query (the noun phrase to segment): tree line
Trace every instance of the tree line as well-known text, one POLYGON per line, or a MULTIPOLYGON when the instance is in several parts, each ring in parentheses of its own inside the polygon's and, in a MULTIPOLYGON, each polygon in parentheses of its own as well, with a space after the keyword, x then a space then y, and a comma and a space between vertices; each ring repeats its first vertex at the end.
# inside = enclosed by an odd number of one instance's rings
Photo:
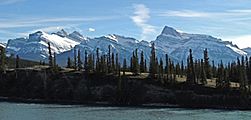
MULTIPOLYGON (((122 71, 123 75, 124 75, 128 72, 134 75, 139 75, 143 73, 148 73, 148 78, 152 78, 150 79, 153 80, 159 81, 164 84, 173 84, 177 81, 177 77, 185 77, 188 84, 195 84, 206 85, 208 80, 215 78, 216 80, 216 87, 223 89, 229 89, 231 86, 231 82, 239 83, 239 89, 245 92, 250 91, 251 87, 251 57, 243 56, 235 61, 227 64, 224 64, 222 61, 218 64, 216 66, 213 60, 210 62, 207 48, 203 52, 203 59, 193 59, 192 49, 189 50, 189 56, 188 54, 186 65, 184 65, 183 61, 176 63, 166 54, 164 60, 161 58, 157 58, 155 45, 153 42, 151 46, 151 51, 150 60, 148 64, 145 56, 144 55, 144 51, 138 52, 138 49, 136 49, 132 52, 132 56, 130 59, 130 65, 127 65, 127 60, 125 57, 122 62, 119 59, 119 53, 112 52, 112 47, 110 44, 108 47, 108 54, 100 54, 99 48, 96 49, 96 54, 90 53, 86 50, 84 51, 77 50, 74 47, 74 58, 68 57, 67 62, 67 68, 71 68, 80 71, 84 71, 87 73, 110 74, 120 75, 122 71), (84 52, 84 59, 80 58, 83 51, 84 52)), ((52 70, 57 71, 61 68, 56 64, 56 53, 52 53, 51 46, 48 42, 48 49, 49 55, 48 60, 48 64, 52 70)), ((0 70, 2 74, 6 69, 6 53, 4 48, 0 48, 0 70)), ((19 61, 20 59, 18 55, 16 55, 16 68, 19 68, 19 61)))

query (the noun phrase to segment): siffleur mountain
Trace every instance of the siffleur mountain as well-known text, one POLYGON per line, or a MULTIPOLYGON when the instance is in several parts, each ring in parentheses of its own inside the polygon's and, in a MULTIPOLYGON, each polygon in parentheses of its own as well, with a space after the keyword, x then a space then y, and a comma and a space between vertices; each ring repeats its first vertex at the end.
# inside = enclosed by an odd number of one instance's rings
POLYGON ((6 48, 8 53, 16 55, 18 54, 21 58, 26 59, 38 61, 47 61, 48 57, 48 42, 52 43, 51 44, 52 52, 55 52, 57 55, 57 61, 59 65, 64 66, 66 65, 67 58, 69 57, 73 58, 74 53, 74 49, 82 51, 81 57, 84 58, 84 52, 82 52, 86 50, 90 53, 96 54, 96 49, 99 48, 101 54, 107 54, 109 45, 113 46, 111 51, 118 54, 121 61, 126 57, 128 64, 132 53, 135 49, 138 49, 138 55, 142 50, 144 53, 144 55, 147 61, 149 61, 151 49, 151 44, 155 42, 156 51, 158 58, 164 59, 166 53, 175 62, 186 62, 188 54, 189 49, 193 49, 193 57, 196 59, 203 59, 203 51, 207 48, 209 55, 210 61, 214 60, 215 63, 219 63, 221 60, 225 63, 230 62, 241 56, 250 55, 248 50, 245 51, 240 49, 235 45, 230 42, 223 41, 208 35, 183 33, 179 32, 173 28, 165 26, 163 30, 159 36, 157 36, 156 40, 150 42, 142 40, 142 41, 129 37, 126 37, 119 35, 112 34, 105 36, 95 38, 91 38, 85 37, 76 31, 72 33, 68 34, 66 31, 62 30, 55 33, 48 34, 48 33, 41 31, 36 32, 31 34, 26 38, 20 38, 8 40, 6 48))

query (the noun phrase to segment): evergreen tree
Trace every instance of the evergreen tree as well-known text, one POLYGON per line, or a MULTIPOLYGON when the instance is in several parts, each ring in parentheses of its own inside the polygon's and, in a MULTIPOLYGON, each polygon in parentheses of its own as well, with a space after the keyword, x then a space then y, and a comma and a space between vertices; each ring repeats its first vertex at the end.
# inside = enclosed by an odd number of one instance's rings
POLYGON ((200 67, 200 60, 195 60, 194 64, 195 78, 195 83, 199 83, 199 81, 200 77, 199 79, 201 70, 200 67))
POLYGON ((150 64, 149 69, 149 75, 151 78, 155 78, 155 74, 157 73, 157 67, 156 69, 157 64, 156 63, 157 61, 156 60, 155 45, 156 44, 152 43, 151 50, 150 62, 149 66, 150 64))
POLYGON ((183 77, 184 73, 185 70, 183 60, 181 63, 181 77, 183 77))
POLYGON ((52 67, 53 67, 53 59, 51 49, 50 43, 48 41, 48 45, 49 57, 49 66, 52 67))
POLYGON ((0 58, 1 56, 0 61, 0 72, 5 72, 6 67, 5 69, 6 65, 6 55, 5 48, 1 48, 0 51, 1 55, 0 58))
POLYGON ((72 67, 71 62, 70 56, 69 58, 68 56, 67 63, 67 68, 71 68, 72 67))
POLYGON ((224 71, 223 84, 223 88, 227 89, 228 91, 230 89, 230 85, 229 74, 228 69, 225 69, 224 71))
POLYGON ((178 62, 175 67, 175 74, 179 76, 181 76, 181 71, 180 64, 178 62))
POLYGON ((160 63, 158 71, 159 70, 158 74, 159 72, 158 76, 159 74, 159 80, 163 83, 164 83, 163 79, 164 75, 163 62, 162 58, 161 60, 160 58, 160 63))
POLYGON ((73 67, 76 71, 77 67, 77 57, 76 48, 74 48, 74 56, 73 67))
POLYGON ((81 70, 82 68, 81 54, 81 52, 79 48, 78 51, 77 61, 78 65, 78 70, 81 70))
MULTIPOLYGON (((248 61, 248 70, 247 70, 247 76, 248 76, 248 84, 249 84, 249 89, 251 89, 251 86, 250 86, 251 85, 251 57, 249 57, 249 61, 248 61)), ((249 90, 250 91, 250 90, 249 90)))
POLYGON ((114 73, 115 71, 115 63, 114 58, 115 60, 114 53, 112 53, 111 60, 111 72, 114 73))
POLYGON ((191 84, 194 84, 195 82, 195 76, 194 65, 193 60, 192 51, 190 48, 189 53, 189 55, 187 63, 187 80, 186 81, 191 84))
POLYGON ((88 59, 88 55, 86 49, 85 51, 85 55, 84 68, 86 72, 89 72, 88 59))
POLYGON ((96 53, 96 71, 99 72, 100 72, 100 63, 99 52, 99 48, 97 48, 96 53))
POLYGON ((144 62, 145 60, 144 65, 144 69, 146 73, 147 71, 147 66, 146 62, 147 63, 145 58, 144 62))
POLYGON ((166 78, 166 82, 168 82, 169 78, 169 68, 168 70, 169 66, 169 61, 167 53, 165 56, 166 58, 166 64, 165 68, 166 78))
POLYGON ((140 65, 140 71, 141 73, 146 72, 145 67, 145 63, 144 54, 142 50, 141 54, 140 65))
POLYGON ((247 76, 245 70, 246 72, 245 67, 244 56, 242 56, 241 63, 240 67, 239 65, 240 69, 239 67, 240 72, 239 70, 240 74, 240 89, 244 91, 245 91, 248 89, 246 88, 247 84, 247 76))
POLYGON ((19 55, 16 55, 16 68, 19 68, 19 62, 20 60, 19 55))
MULTIPOLYGON (((117 75, 118 73, 120 69, 119 70, 120 67, 118 55, 118 53, 116 53, 116 58, 115 56, 116 61, 115 59, 116 62, 115 69, 117 75)), ((120 74, 120 73, 119 72, 119 74, 120 74)))
POLYGON ((204 86, 207 82, 206 76, 207 78, 205 71, 205 65, 202 59, 201 60, 200 66, 201 68, 200 77, 200 81, 204 86))
POLYGON ((54 51, 54 55, 52 56, 54 56, 53 61, 53 67, 56 68, 57 67, 56 58, 56 53, 54 51))
POLYGON ((93 73, 95 70, 95 56, 96 55, 92 54, 92 65, 91 63, 92 67, 93 73))
POLYGON ((139 73, 139 69, 138 56, 137 51, 138 53, 137 48, 134 53, 133 51, 132 64, 132 71, 134 75, 138 75, 139 73))
POLYGON ((111 45, 109 45, 108 48, 108 55, 107 58, 108 56, 107 61, 108 73, 111 73, 111 45))
POLYGON ((212 62, 212 75, 213 77, 217 77, 217 69, 215 65, 214 60, 212 62))
POLYGON ((88 70, 89 72, 92 71, 92 73, 94 69, 93 66, 94 63, 92 54, 91 54, 89 55, 88 56, 88 63, 87 67, 88 65, 88 70))
POLYGON ((206 75, 206 78, 211 79, 211 77, 212 75, 209 61, 208 52, 206 48, 204 51, 204 67, 206 75))
POLYGON ((100 68, 99 68, 101 73, 106 73, 106 64, 107 66, 105 59, 106 61, 105 55, 102 55, 100 58, 100 68))
POLYGON ((125 72, 127 68, 126 59, 124 57, 123 64, 123 77, 125 74, 125 72))
POLYGON ((172 85, 175 81, 176 79, 176 78, 174 65, 170 58, 169 59, 168 67, 169 65, 168 70, 169 75, 168 76, 169 78, 168 79, 172 85))
POLYGON ((223 86, 223 81, 224 77, 223 79, 224 75, 224 67, 222 61, 221 62, 219 66, 218 64, 218 71, 217 69, 218 72, 216 82, 216 88, 222 88, 223 86))

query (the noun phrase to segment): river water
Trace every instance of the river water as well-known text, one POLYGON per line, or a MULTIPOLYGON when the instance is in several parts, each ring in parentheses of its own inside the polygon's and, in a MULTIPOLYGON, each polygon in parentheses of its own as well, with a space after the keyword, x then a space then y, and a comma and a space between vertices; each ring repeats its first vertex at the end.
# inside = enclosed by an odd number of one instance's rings
POLYGON ((40 104, 32 104, 14 103, 0 102, 0 120, 251 120, 251 111, 230 111, 220 110, 202 109, 196 110, 177 108, 160 108, 156 109, 152 108, 138 108, 116 107, 92 107, 80 105, 62 105, 40 104))

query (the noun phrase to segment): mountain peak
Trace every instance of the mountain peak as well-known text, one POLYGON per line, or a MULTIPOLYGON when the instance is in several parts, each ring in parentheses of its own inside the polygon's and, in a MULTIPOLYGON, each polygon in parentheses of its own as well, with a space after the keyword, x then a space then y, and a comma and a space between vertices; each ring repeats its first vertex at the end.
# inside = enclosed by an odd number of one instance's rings
POLYGON ((60 35, 58 36, 64 37, 68 36, 68 33, 63 29, 62 29, 56 33, 54 34, 60 35))
POLYGON ((161 33, 163 35, 169 35, 177 37, 180 37, 180 33, 178 32, 176 32, 178 31, 173 28, 168 26, 165 26, 161 33))

